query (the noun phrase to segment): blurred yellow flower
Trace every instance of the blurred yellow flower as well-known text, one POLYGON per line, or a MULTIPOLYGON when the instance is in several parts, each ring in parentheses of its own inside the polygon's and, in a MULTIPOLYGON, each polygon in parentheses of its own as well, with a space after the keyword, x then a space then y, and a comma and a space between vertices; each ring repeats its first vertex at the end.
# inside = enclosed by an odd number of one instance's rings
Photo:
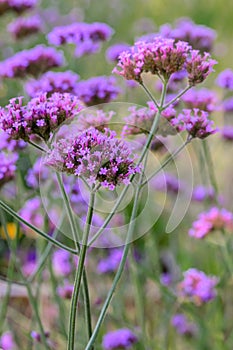
POLYGON ((9 238, 13 240, 14 239, 16 238, 17 234, 17 225, 15 223, 11 222, 6 224, 6 226, 7 234, 6 236, 5 227, 1 226, 0 229, 0 235, 3 239, 7 239, 7 235, 8 235, 9 238))

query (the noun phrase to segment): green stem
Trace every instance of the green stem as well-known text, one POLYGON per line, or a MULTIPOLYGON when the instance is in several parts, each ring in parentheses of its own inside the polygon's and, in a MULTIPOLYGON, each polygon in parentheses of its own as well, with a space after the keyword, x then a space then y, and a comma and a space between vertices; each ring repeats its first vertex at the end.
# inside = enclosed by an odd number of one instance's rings
POLYGON ((44 153, 47 153, 47 151, 43 148, 37 144, 29 140, 28 143, 38 150, 44 153))
POLYGON ((149 97, 154 103, 157 109, 159 109, 159 105, 157 101, 156 101, 154 97, 146 86, 142 83, 140 84, 145 91, 146 93, 149 97))
POLYGON ((218 187, 215 175, 214 167, 211 154, 207 140, 203 140, 202 143, 204 153, 207 163, 208 166, 207 166, 209 174, 210 181, 214 189, 215 193, 215 200, 218 205, 218 198, 217 200, 218 194, 218 187))
MULTIPOLYGON (((68 196, 65 190, 61 175, 58 173, 56 173, 59 185, 63 198, 66 208, 70 224, 74 242, 75 242, 76 248, 78 253, 80 253, 80 245, 79 243, 80 239, 79 235, 80 229, 78 226, 77 222, 74 217, 73 213, 68 196)), ((92 323, 91 316, 90 303, 89 292, 87 276, 86 271, 84 265, 83 274, 83 279, 82 290, 84 301, 85 316, 87 333, 87 336, 88 340, 91 336, 92 332, 92 323)))
POLYGON ((36 227, 25 220, 6 204, 1 200, 0 201, 0 207, 7 212, 14 218, 18 221, 22 223, 27 226, 41 236, 55 245, 63 249, 68 251, 73 254, 77 254, 77 251, 74 249, 70 248, 56 240, 52 237, 48 235, 44 232, 40 230, 36 227))
POLYGON ((84 268, 85 260, 87 249, 88 238, 90 230, 93 214, 95 197, 95 193, 92 191, 90 194, 90 198, 87 216, 83 235, 82 246, 80 251, 78 267, 76 273, 74 285, 74 289, 71 301, 70 317, 69 324, 69 330, 68 345, 67 349, 70 350, 74 350, 75 336, 76 312, 77 314, 77 305, 80 289, 84 268))
POLYGON ((156 171, 149 176, 148 177, 142 184, 142 186, 144 186, 155 176, 164 168, 185 148, 187 144, 191 142, 191 139, 189 139, 181 145, 175 152, 168 157, 156 171))
POLYGON ((188 91, 191 87, 192 86, 187 86, 184 90, 180 92, 177 96, 167 103, 162 109, 162 111, 164 110, 174 103, 188 91))
POLYGON ((138 208, 140 191, 141 191, 141 186, 143 175, 142 177, 142 172, 140 177, 139 184, 136 189, 136 190, 133 207, 131 216, 130 221, 129 229, 128 230, 125 244, 122 257, 116 274, 113 281, 112 285, 109 291, 106 299, 100 313, 99 317, 92 335, 85 349, 86 350, 91 350, 94 343, 99 332, 101 326, 103 322, 109 306, 113 297, 115 291, 118 283, 123 273, 130 247, 130 243, 132 239, 133 233, 135 229, 135 225, 137 212, 138 208))

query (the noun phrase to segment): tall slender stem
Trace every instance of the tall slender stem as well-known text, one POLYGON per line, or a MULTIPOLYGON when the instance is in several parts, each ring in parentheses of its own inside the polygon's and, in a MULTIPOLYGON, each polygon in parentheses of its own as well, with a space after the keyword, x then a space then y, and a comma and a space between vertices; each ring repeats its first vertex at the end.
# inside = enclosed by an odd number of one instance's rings
POLYGON ((174 103, 181 97, 190 89, 191 89, 191 86, 188 86, 176 96, 163 107, 162 110, 164 110, 174 103))
POLYGON ((218 202, 218 197, 217 199, 218 193, 218 185, 216 180, 214 167, 212 158, 208 143, 207 144, 207 140, 203 140, 202 144, 207 163, 208 166, 207 166, 209 174, 210 181, 214 189, 215 193, 215 200, 217 204, 218 202))
POLYGON ((154 97, 146 86, 142 83, 140 85, 142 86, 146 93, 149 97, 154 103, 157 109, 158 108, 159 110, 159 105, 157 101, 156 101, 154 97))
POLYGON ((70 350, 74 350, 75 336, 76 312, 77 314, 77 305, 80 289, 84 268, 85 260, 87 249, 88 238, 90 230, 93 214, 94 205, 95 197, 95 193, 92 191, 90 194, 90 198, 87 216, 84 231, 83 233, 82 246, 80 251, 78 267, 76 273, 74 285, 74 289, 71 301, 70 317, 69 326, 69 332, 68 345, 67 349, 70 350))
MULTIPOLYGON (((64 186, 61 175, 58 173, 56 173, 59 185, 63 198, 66 208, 70 224, 74 242, 75 242, 76 248, 78 253, 80 253, 80 243, 79 245, 80 238, 79 236, 80 228, 77 223, 77 222, 74 217, 73 213, 68 196, 64 187, 64 186)), ((91 336, 92 332, 92 322, 91 318, 90 301, 88 283, 86 271, 84 266, 83 271, 83 280, 82 289, 84 301, 85 316, 86 324, 87 334, 88 340, 91 336)))

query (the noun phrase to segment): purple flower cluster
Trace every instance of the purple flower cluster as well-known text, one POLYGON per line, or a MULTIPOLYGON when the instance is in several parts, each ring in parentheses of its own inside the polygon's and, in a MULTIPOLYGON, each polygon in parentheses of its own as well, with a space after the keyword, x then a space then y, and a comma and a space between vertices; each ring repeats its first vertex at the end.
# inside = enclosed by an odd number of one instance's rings
POLYGON ((7 133, 2 130, 0 130, 0 151, 6 150, 7 151, 13 152, 14 151, 21 150, 25 148, 27 144, 22 140, 12 140, 8 133, 7 133))
POLYGON ((216 297, 216 292, 215 287, 219 281, 216 276, 209 276, 205 274, 205 273, 194 268, 191 268, 183 273, 184 277, 183 281, 178 284, 178 295, 182 298, 186 299, 192 302, 199 306, 212 300, 216 297))
POLYGON ((62 139, 53 144, 53 148, 47 158, 46 163, 59 171, 61 171, 78 176, 83 176, 86 180, 92 184, 96 184, 97 181, 102 186, 112 190, 114 190, 117 185, 122 183, 127 184, 131 175, 141 170, 134 165, 134 159, 131 155, 131 151, 127 145, 123 141, 116 138, 116 133, 107 129, 103 133, 94 128, 90 128, 78 134, 62 139))
POLYGON ((42 93, 37 97, 33 98, 26 106, 22 106, 23 97, 11 99, 9 104, 4 108, 0 109, 0 125, 2 129, 10 135, 12 139, 22 139, 28 142, 30 135, 39 135, 43 140, 47 141, 54 130, 64 121, 72 117, 81 110, 82 106, 81 102, 73 95, 66 93, 65 94, 55 93, 48 97, 46 93, 42 93))
POLYGON ((76 92, 77 96, 88 106, 93 106, 98 104, 111 102, 112 100, 116 99, 120 92, 119 88, 116 84, 116 79, 113 77, 102 76, 98 76, 89 79, 85 81, 79 81, 76 92))
POLYGON ((190 137, 203 139, 207 137, 212 134, 216 133, 218 129, 214 129, 213 126, 214 123, 208 118, 209 116, 208 112, 200 110, 196 108, 192 109, 184 109, 177 117, 172 119, 171 123, 177 130, 179 132, 186 130, 188 133, 190 137))
POLYGON ((41 20, 39 16, 33 16, 31 17, 20 17, 9 24, 7 28, 10 33, 12 34, 15 39, 20 39, 26 37, 30 35, 35 34, 41 31, 43 26, 41 20))
POLYGON ((105 350, 111 350, 126 349, 130 349, 138 340, 137 336, 129 329, 125 328, 121 329, 120 329, 107 333, 103 338, 102 345, 104 349, 105 350))
POLYGON ((38 45, 31 49, 21 51, 3 61, 0 62, 0 78, 24 78, 28 75, 31 75, 37 77, 41 74, 54 67, 58 67, 63 65, 64 61, 63 54, 57 51, 51 47, 47 47, 43 45, 38 45))
POLYGON ((107 257, 100 260, 97 266, 97 269, 98 273, 102 274, 107 273, 111 273, 117 270, 121 260, 123 251, 122 251, 121 247, 119 250, 119 248, 117 249, 111 249, 107 257))
MULTIPOLYGON (((145 107, 139 108, 136 106, 129 107, 128 112, 129 110, 130 114, 124 118, 126 123, 123 128, 122 133, 123 136, 130 135, 135 135, 143 133, 147 134, 148 133, 149 133, 153 123, 153 121, 158 111, 153 102, 150 101, 146 104, 148 104, 148 108, 145 107)), ((168 107, 168 108, 162 111, 161 115, 168 120, 170 120, 174 118, 176 114, 176 110, 172 107, 168 107)))
POLYGON ((6 183, 13 179, 15 174, 16 168, 16 163, 18 159, 18 155, 15 153, 11 153, 1 152, 0 155, 0 188, 6 183))
POLYGON ((223 71, 218 75, 218 76, 216 80, 216 84, 220 87, 229 90, 233 91, 233 70, 231 69, 227 69, 223 71))
POLYGON ((89 112, 88 110, 84 113, 80 113, 78 117, 78 128, 80 131, 83 130, 93 127, 100 131, 104 132, 105 128, 109 128, 109 123, 115 113, 115 112, 112 111, 108 112, 104 112, 103 110, 97 109, 97 110, 89 112))
POLYGON ((214 92, 206 88, 197 89, 193 88, 187 92, 186 93, 182 98, 185 104, 186 108, 190 109, 194 109, 195 108, 209 112, 213 112, 216 108, 216 99, 217 101, 216 95, 214 92))
POLYGON ((193 323, 188 321, 186 316, 183 314, 176 314, 172 317, 171 322, 172 326, 175 328, 178 334, 190 337, 195 336, 197 332, 197 328, 196 324, 193 323))
POLYGON ((211 187, 206 187, 202 185, 198 185, 200 186, 196 186, 193 191, 192 198, 194 201, 201 202, 207 200, 213 200, 214 198, 215 193, 213 188, 211 187))
POLYGON ((213 70, 213 66, 218 63, 216 62, 218 61, 213 60, 210 55, 209 53, 204 53, 203 55, 197 50, 192 50, 187 60, 186 65, 186 69, 188 73, 188 78, 189 84, 190 86, 194 86, 198 84, 203 82, 213 70))
POLYGON ((37 3, 37 0, 1 0, 0 3, 0 15, 2 15, 10 10, 15 12, 18 14, 20 14, 26 11, 27 10, 34 8, 37 3))
POLYGON ((53 253, 52 259, 53 267, 54 271, 57 276, 65 277, 69 276, 72 272, 72 269, 71 256, 69 252, 59 249, 53 253))
POLYGON ((193 222, 192 227, 189 231, 189 235, 197 239, 201 239, 205 237, 207 235, 215 230, 222 230, 233 231, 233 214, 225 209, 224 208, 220 209, 216 207, 212 207, 209 211, 201 213, 199 215, 197 220, 193 222))
POLYGON ((71 299, 74 287, 73 285, 68 283, 69 282, 65 282, 63 286, 59 286, 57 289, 57 292, 60 297, 64 299, 71 299))
POLYGON ((190 50, 190 46, 186 43, 180 41, 176 43, 174 39, 167 39, 160 37, 155 37, 153 41, 151 42, 140 41, 135 43, 131 50, 125 51, 119 56, 119 62, 117 66, 121 69, 119 70, 116 68, 112 71, 128 80, 135 80, 142 84, 142 72, 149 73, 160 76, 167 80, 169 79, 172 74, 185 68, 185 66, 190 50))
POLYGON ((45 167, 44 166, 42 171, 41 167, 42 159, 40 158, 38 158, 34 164, 32 168, 29 169, 27 174, 26 177, 26 182, 27 186, 32 188, 35 189, 39 189, 39 187, 40 183, 47 180, 49 176, 49 173, 48 168, 45 167))
POLYGON ((99 51, 101 47, 101 43, 110 39, 113 33, 113 31, 111 27, 104 23, 94 22, 96 23, 84 23, 80 22, 78 23, 74 23, 66 26, 56 27, 48 34, 48 41, 49 43, 57 46, 65 44, 74 44, 76 47, 75 56, 80 57, 86 54, 93 54, 99 51))
POLYGON ((130 45, 129 45, 125 43, 118 43, 109 47, 106 52, 106 57, 109 62, 117 62, 119 57, 122 52, 127 50, 130 49, 130 45))
POLYGON ((14 350, 16 349, 16 345, 14 340, 13 337, 12 333, 8 331, 8 332, 3 333, 0 339, 0 345, 2 349, 3 350, 14 350))
POLYGON ((177 194, 182 187, 180 182, 178 178, 174 175, 166 172, 160 176, 155 177, 153 180, 152 185, 156 190, 163 191, 167 191, 171 193, 172 194, 177 194))
POLYGON ((225 140, 230 141, 232 141, 233 139, 233 126, 227 125, 229 126, 225 126, 222 131, 222 136, 225 140))
POLYGON ((170 25, 163 25, 160 29, 160 34, 169 37, 179 40, 185 41, 189 43, 193 48, 199 50, 203 52, 210 52, 213 48, 214 41, 216 37, 216 32, 212 29, 206 26, 194 23, 191 19, 187 18, 182 18, 175 22, 175 25, 173 29, 170 25))
POLYGON ((223 109, 225 113, 232 113, 233 111, 233 97, 228 97, 230 98, 225 99, 222 104, 223 109))
POLYGON ((40 79, 32 79, 26 84, 25 89, 27 93, 30 97, 36 97, 39 93, 44 92, 51 94, 55 92, 76 94, 78 85, 77 82, 79 79, 79 75, 71 71, 59 72, 55 72, 49 71, 41 76, 40 79))

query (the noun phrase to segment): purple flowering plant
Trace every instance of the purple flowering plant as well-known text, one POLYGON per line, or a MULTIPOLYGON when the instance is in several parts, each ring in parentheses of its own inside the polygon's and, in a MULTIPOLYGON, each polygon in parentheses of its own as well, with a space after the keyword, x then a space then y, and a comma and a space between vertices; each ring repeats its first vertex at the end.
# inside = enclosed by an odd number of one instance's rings
POLYGON ((43 20, 45 14, 36 7, 36 1, 0 1, 0 16, 10 11, 20 16, 8 25, 8 30, 14 39, 15 50, 3 50, 0 65, 0 76, 3 89, 0 111, 0 252, 2 284, 0 294, 4 306, 0 314, 0 349, 24 349, 28 345, 44 349, 95 350, 170 348, 170 338, 185 337, 191 348, 206 348, 211 331, 208 327, 208 317, 219 307, 221 312, 213 323, 214 331, 221 331, 221 337, 231 342, 228 326, 219 324, 226 319, 224 289, 232 278, 233 267, 231 234, 233 230, 233 216, 226 196, 220 196, 219 189, 220 177, 216 177, 211 148, 217 145, 219 127, 215 127, 215 114, 223 112, 225 125, 220 127, 222 137, 229 142, 223 145, 230 148, 233 134, 229 120, 232 110, 233 73, 231 69, 223 70, 215 80, 220 93, 203 86, 212 74, 216 65, 214 43, 216 32, 207 26, 194 23, 191 19, 181 18, 173 24, 162 25, 156 33, 148 33, 129 45, 134 38, 107 43, 118 30, 103 22, 87 20, 80 8, 79 20, 70 22, 64 15, 64 23, 58 23, 55 15, 50 21, 57 24, 53 28, 43 20), (193 169, 200 174, 195 179, 196 188, 192 191, 192 178, 182 182, 180 172, 188 170, 188 156, 192 161, 193 169), (174 210, 177 221, 180 214, 175 210, 178 205, 182 212, 179 225, 174 222, 174 235, 166 235, 167 229, 165 222, 170 222, 174 210), (216 262, 213 266, 203 263, 206 253, 201 250, 215 249, 216 262), (14 326, 14 312, 22 314, 23 333, 14 326), (49 46, 44 43, 27 44, 45 31, 49 46), (213 245, 205 237, 212 237, 214 232, 221 232, 221 242, 213 245), (37 13, 24 18, 21 14, 33 8, 37 13), (200 260, 194 259, 200 240, 200 260), (127 90, 121 87, 123 80, 130 83, 127 90), (169 251, 168 258, 164 259, 164 247, 169 251), (165 192, 173 194, 164 201, 165 192), (32 317, 33 322, 26 324, 25 319, 32 317), (184 216, 192 199, 191 210, 184 216), (161 202, 165 210, 159 212, 161 202), (12 301, 20 299, 19 305, 12 301), (179 253, 178 242, 182 247, 179 253))

